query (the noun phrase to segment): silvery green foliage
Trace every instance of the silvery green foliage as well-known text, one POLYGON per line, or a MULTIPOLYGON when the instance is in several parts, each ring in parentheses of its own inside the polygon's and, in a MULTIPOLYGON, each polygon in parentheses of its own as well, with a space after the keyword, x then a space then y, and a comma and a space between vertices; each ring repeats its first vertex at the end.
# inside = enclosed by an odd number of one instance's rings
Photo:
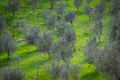
POLYGON ((84 12, 84 13, 90 17, 91 17, 92 8, 91 7, 87 5, 86 7, 85 5, 84 12))
POLYGON ((120 70, 119 72, 120 64, 120 53, 119 55, 120 49, 120 45, 118 48, 118 43, 116 44, 117 43, 113 44, 112 45, 111 47, 111 43, 109 43, 107 47, 102 51, 101 52, 99 55, 98 59, 99 59, 97 63, 99 64, 96 64, 97 68, 100 72, 102 72, 105 77, 106 78, 110 80, 110 79, 115 80, 119 80, 120 78, 120 70))
POLYGON ((110 27, 111 25, 110 29, 111 27, 110 32, 110 40, 116 40, 117 38, 117 34, 119 33, 120 27, 119 29, 120 24, 119 20, 120 22, 120 19, 117 17, 115 17, 111 19, 110 22, 110 27))
POLYGON ((0 40, 0 54, 3 50, 3 47, 1 37, 0 40))
POLYGON ((52 29, 53 30, 55 26, 55 24, 57 20, 57 18, 55 14, 51 15, 50 14, 47 18, 46 24, 47 28, 51 30, 52 29))
POLYGON ((95 63, 96 57, 97 48, 96 41, 96 37, 94 35, 91 39, 90 37, 90 41, 89 39, 86 45, 86 50, 85 54, 86 58, 89 63, 95 63))
POLYGON ((32 5, 33 9, 36 9, 34 8, 38 7, 39 3, 39 0, 30 0, 30 2, 32 5))
POLYGON ((73 45, 73 48, 76 41, 76 34, 74 30, 70 28, 66 27, 68 28, 65 28, 64 33, 64 37, 69 44, 73 45))
POLYGON ((26 41, 30 44, 35 44, 35 40, 39 38, 40 33, 40 29, 36 27, 31 27, 28 29, 23 30, 24 37, 26 41))
POLYGON ((79 80, 79 75, 78 75, 80 72, 80 67, 77 65, 71 65, 70 68, 70 73, 73 79, 74 80, 79 80))
POLYGON ((69 75, 69 69, 65 66, 64 65, 61 71, 61 79, 64 80, 70 80, 69 75))
POLYGON ((56 1, 57 0, 50 0, 51 9, 53 9, 55 5, 56 1))
POLYGON ((59 3, 56 8, 56 12, 61 15, 63 15, 63 14, 65 11, 65 4, 63 3, 59 3))
POLYGON ((50 73, 51 77, 52 80, 56 80, 59 79, 61 75, 60 74, 60 73, 62 69, 62 65, 61 67, 60 63, 58 63, 54 61, 53 61, 51 65, 48 69, 49 73, 50 73))
POLYGON ((5 25, 6 27, 6 22, 0 15, 0 30, 4 29, 5 25))
POLYGON ((119 34, 120 29, 119 27, 120 23, 119 22, 120 20, 118 16, 117 18, 115 14, 113 18, 110 22, 110 34, 107 36, 111 37, 107 40, 107 43, 105 47, 103 47, 105 48, 101 50, 100 48, 99 50, 97 46, 95 47, 98 49, 93 48, 91 48, 92 46, 91 44, 92 44, 96 41, 92 41, 91 43, 90 45, 89 43, 90 47, 89 49, 89 47, 87 48, 89 52, 86 53, 90 55, 87 56, 88 61, 92 60, 92 64, 93 63, 96 65, 97 69, 98 70, 102 73, 105 78, 107 78, 107 80, 120 80, 120 70, 119 72, 120 66, 120 53, 119 55, 120 51, 120 48, 119 43, 120 45, 119 34), (92 52, 93 55, 91 57, 91 52, 92 52), (93 50, 91 51, 89 50, 93 50))
POLYGON ((49 55, 49 59, 50 59, 50 55, 52 50, 52 46, 54 45, 54 41, 52 36, 50 32, 49 31, 45 31, 43 34, 44 44, 44 48, 48 55, 49 55))
POLYGON ((91 16, 95 23, 98 23, 96 22, 102 20, 103 16, 103 14, 99 13, 96 8, 94 8, 91 13, 91 16))
POLYGON ((36 39, 35 44, 37 48, 37 51, 46 52, 47 52, 47 53, 49 57, 50 60, 50 57, 51 53, 54 48, 55 44, 52 36, 50 32, 49 31, 45 31, 43 34, 43 36, 40 36, 40 37, 36 39))
POLYGON ((23 80, 24 76, 24 75, 21 71, 17 69, 12 69, 14 70, 7 70, 5 71, 3 76, 4 78, 4 80, 23 80))
POLYGON ((72 77, 72 80, 79 80, 79 76, 78 76, 80 71, 80 67, 77 65, 70 65, 70 62, 69 64, 70 61, 66 62, 68 63, 62 64, 59 62, 53 61, 51 65, 48 69, 49 72, 51 76, 51 80, 60 80, 58 79, 63 80, 70 80, 72 77))
POLYGON ((79 10, 79 8, 82 4, 82 0, 74 0, 74 4, 77 10, 78 8, 79 10))
POLYGON ((36 39, 35 42, 35 46, 36 44, 37 51, 44 51, 45 49, 44 48, 44 44, 45 42, 43 38, 44 37, 40 37, 36 39))
POLYGON ((3 51, 6 51, 8 56, 8 60, 11 56, 11 52, 15 51, 16 47, 16 41, 15 40, 9 32, 5 32, 7 33, 3 33, 1 37, 2 47, 3 45, 3 51))
POLYGON ((95 25, 92 30, 93 30, 93 34, 96 36, 98 36, 99 42, 101 41, 101 37, 100 36, 102 35, 103 31, 103 25, 102 21, 98 21, 95 25))
POLYGON ((110 14, 114 15, 118 15, 120 10, 120 1, 118 0, 111 0, 111 3, 112 5, 110 9, 110 14))
POLYGON ((8 3, 8 9, 12 14, 13 12, 13 17, 15 14, 15 12, 19 10, 19 0, 9 0, 8 3))
POLYGON ((56 44, 56 48, 54 50, 54 54, 55 58, 60 58, 59 61, 61 59, 62 60, 66 63, 68 59, 69 59, 73 56, 72 53, 72 48, 71 44, 68 43, 65 38, 64 39, 63 37, 59 39, 58 44, 56 44))
POLYGON ((118 32, 116 38, 120 44, 120 32, 118 32))
POLYGON ((71 23, 72 24, 75 18, 75 13, 73 12, 67 12, 66 16, 65 14, 65 19, 66 21, 71 23))
POLYGON ((39 13, 39 16, 45 20, 47 20, 47 19, 50 14, 50 10, 48 9, 46 10, 45 10, 39 13))
POLYGON ((16 24, 17 27, 24 27, 26 22, 26 20, 24 19, 19 19, 21 20, 16 20, 15 24, 16 24))
POLYGON ((57 20, 56 25, 57 32, 56 30, 56 32, 58 37, 62 37, 63 36, 65 27, 66 27, 66 23, 64 19, 59 19, 61 20, 57 20))
POLYGON ((94 0, 86 0, 86 4, 87 2, 88 4, 94 0))
POLYGON ((97 5, 92 11, 91 16, 95 22, 96 23, 98 21, 102 20, 102 19, 104 15, 104 13, 103 15, 106 5, 107 4, 103 2, 98 4, 97 5))
POLYGON ((104 12, 106 5, 106 3, 104 2, 100 2, 102 3, 98 3, 96 7, 95 7, 98 12, 102 14, 104 12))

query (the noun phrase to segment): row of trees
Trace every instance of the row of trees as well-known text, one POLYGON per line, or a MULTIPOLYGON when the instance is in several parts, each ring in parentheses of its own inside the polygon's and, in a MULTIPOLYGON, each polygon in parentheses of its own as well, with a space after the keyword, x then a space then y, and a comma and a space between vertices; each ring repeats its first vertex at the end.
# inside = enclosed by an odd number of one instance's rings
MULTIPOLYGON (((20 0, 10 0, 8 1, 7 9, 13 14, 14 17, 15 13, 19 10, 20 10, 20 0)), ((32 5, 33 10, 40 6, 39 5, 40 3, 39 3, 40 1, 39 0, 28 0, 28 2, 29 4, 32 5)), ((76 9, 79 9, 79 7, 81 7, 81 5, 83 1, 82 0, 74 0, 74 5, 75 5, 76 9)), ((50 9, 54 9, 55 8, 55 6, 58 1, 58 0, 49 0, 49 3, 50 3, 50 9)), ((55 9, 58 10, 58 13, 62 14, 61 10, 65 7, 63 5, 59 5, 58 9, 55 9), (58 9, 61 9, 61 10, 58 10, 58 9)), ((85 1, 88 2, 89 4, 90 0, 85 1)), ((58 6, 58 5, 57 6, 58 6)))
MULTIPOLYGON (((102 29, 99 30, 99 27, 94 28, 97 33, 96 32, 92 35, 94 36, 88 41, 86 51, 86 55, 85 53, 88 62, 96 65, 98 71, 102 73, 106 80, 111 80, 109 79, 116 80, 120 80, 120 59, 119 55, 120 51, 120 45, 119 47, 120 41, 120 27, 119 29, 120 24, 119 13, 120 9, 118 5, 120 5, 120 2, 115 0, 110 0, 109 2, 111 5, 110 11, 109 9, 111 15, 110 24, 109 30, 106 35, 108 36, 106 40, 104 41, 108 42, 103 46, 103 49, 100 49, 97 40, 98 42, 97 37, 97 35, 94 35, 94 34, 101 33, 101 30, 103 33, 103 27, 101 26, 100 28, 102 28, 102 29)), ((95 25, 99 26, 102 25, 102 19, 100 15, 102 15, 104 11, 103 9, 105 8, 100 8, 100 9, 97 7, 102 6, 104 7, 104 3, 100 3, 96 8, 100 13, 98 18, 96 18, 100 20, 96 20, 94 21, 96 22, 100 21, 98 22, 100 23, 95 25)), ((96 13, 95 16, 97 15, 96 13)), ((100 39, 100 36, 99 37, 100 39)))
POLYGON ((9 32, 6 32, 2 34, 0 38, 0 52, 6 52, 7 54, 7 59, 10 59, 12 55, 11 56, 11 52, 15 51, 16 47, 16 41, 15 40, 9 32))

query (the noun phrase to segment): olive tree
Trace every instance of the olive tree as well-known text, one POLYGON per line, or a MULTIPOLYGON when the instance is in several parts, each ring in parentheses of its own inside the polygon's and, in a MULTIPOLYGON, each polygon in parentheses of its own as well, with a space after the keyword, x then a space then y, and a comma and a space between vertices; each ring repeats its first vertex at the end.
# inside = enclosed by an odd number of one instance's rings
POLYGON ((51 15, 49 15, 46 21, 46 25, 48 29, 53 30, 54 30, 55 25, 57 18, 55 14, 51 15))
POLYGON ((50 56, 52 49, 52 45, 54 45, 54 41, 52 36, 50 32, 49 31, 45 31, 43 34, 44 44, 44 48, 47 53, 49 57, 50 60, 50 56))
POLYGON ((16 69, 12 69, 10 70, 6 70, 3 75, 4 79, 5 80, 23 80, 24 76, 24 75, 20 70, 16 69))
POLYGON ((103 32, 103 25, 102 21, 98 21, 93 28, 93 35, 94 33, 97 38, 98 36, 98 43, 102 42, 101 41, 101 36, 103 32))
POLYGON ((64 30, 67 24, 66 23, 64 19, 59 19, 61 20, 57 20, 56 25, 57 32, 56 30, 56 32, 58 37, 62 37, 64 34, 64 30))
POLYGON ((46 21, 48 17, 49 15, 50 17, 50 9, 46 9, 48 10, 43 10, 43 11, 39 13, 40 18, 44 19, 46 21))
POLYGON ((40 35, 40 29, 37 27, 31 27, 27 30, 28 29, 23 29, 23 32, 25 40, 30 44, 35 44, 36 39, 38 39, 40 35))
POLYGON ((82 0, 74 0, 74 4, 77 10, 78 8, 79 10, 79 8, 82 4, 82 0))
POLYGON ((61 71, 61 79, 64 80, 70 80, 69 73, 69 69, 65 66, 64 65, 61 71))
POLYGON ((73 12, 67 12, 66 16, 65 14, 65 19, 66 21, 71 23, 72 24, 75 18, 75 13, 73 12))
POLYGON ((59 3, 56 8, 57 9, 55 9, 58 14, 63 15, 63 14, 65 11, 65 5, 63 3, 59 3))
POLYGON ((94 7, 96 8, 93 8, 91 15, 91 16, 95 22, 96 24, 97 22, 98 21, 102 20, 102 19, 104 15, 103 13, 104 13, 106 7, 106 3, 102 2, 100 3, 99 3, 94 7))
POLYGON ((17 20, 15 21, 16 27, 24 27, 26 22, 26 20, 24 19, 19 19, 21 20, 17 20))
POLYGON ((6 22, 3 18, 3 17, 0 16, 0 30, 4 29, 5 25, 6 27, 6 22))
POLYGON ((78 75, 80 72, 80 68, 76 63, 75 65, 71 65, 70 68, 70 73, 73 79, 74 80, 79 80, 79 75, 78 75))
POLYGON ((19 10, 19 3, 20 5, 19 0, 9 0, 8 3, 8 9, 13 15, 14 17, 15 13, 16 12, 19 10))
MULTIPOLYGON (((104 51, 101 51, 101 55, 100 53, 98 59, 100 60, 98 60, 96 65, 98 70, 102 73, 103 73, 103 74, 106 79, 119 80, 120 80, 120 73, 119 69, 120 65, 120 56, 119 58, 120 54, 119 55, 120 50, 119 49, 120 47, 117 46, 117 44, 115 44, 111 47, 110 45, 105 48, 104 51)), ((111 44, 110 42, 109 44, 111 44)))
POLYGON ((38 7, 39 3, 39 0, 30 0, 30 2, 32 5, 33 9, 36 9, 34 8, 38 7))
POLYGON ((88 4, 94 0, 86 0, 86 4, 87 2, 88 4))
POLYGON ((111 24, 110 31, 110 37, 109 35, 110 39, 111 40, 113 41, 116 40, 118 32, 119 32, 119 28, 120 22, 119 23, 120 19, 117 17, 113 17, 110 21, 110 26, 111 24))
POLYGON ((96 37, 94 35, 93 37, 89 39, 86 45, 86 50, 85 54, 86 58, 87 61, 92 64, 96 62, 94 62, 96 59, 96 53, 94 52, 98 52, 97 45, 96 37))
POLYGON ((68 43, 72 45, 75 50, 74 45, 76 41, 76 34, 74 30, 70 28, 65 28, 64 33, 64 37, 68 43))
POLYGON ((50 32, 48 31, 46 31, 42 34, 44 35, 36 39, 35 43, 37 48, 37 51, 46 52, 47 52, 47 53, 49 57, 50 60, 51 51, 52 53, 52 46, 54 46, 54 41, 52 36, 50 32))
POLYGON ((1 40, 3 48, 2 47, 3 51, 5 51, 7 54, 7 59, 10 59, 12 55, 11 52, 15 51, 16 47, 16 41, 15 40, 9 32, 5 32, 7 33, 3 33, 1 37, 1 40))
POLYGON ((40 36, 40 37, 35 40, 35 44, 38 52, 39 51, 40 53, 40 51, 44 51, 44 45, 45 41, 44 41, 43 37, 40 36))
POLYGON ((54 55, 56 59, 57 57, 58 62, 59 60, 63 60, 65 64, 67 61, 67 60, 72 59, 70 58, 74 55, 71 53, 73 53, 71 44, 68 43, 66 39, 62 37, 62 38, 59 39, 58 44, 56 44, 56 46, 54 50, 54 55), (59 58, 59 59, 58 60, 58 58, 59 58))
POLYGON ((114 15, 114 16, 119 14, 120 7, 119 4, 120 6, 120 1, 116 0, 110 0, 111 5, 110 10, 110 14, 114 15))
POLYGON ((0 54, 3 50, 3 47, 1 37, 0 40, 0 54))
POLYGON ((60 78, 61 76, 60 71, 61 73, 62 67, 59 63, 58 63, 54 61, 53 61, 51 65, 48 69, 49 74, 50 72, 51 78, 52 80, 56 80, 60 78))
POLYGON ((45 26, 47 22, 45 22, 49 19, 48 18, 51 14, 50 13, 50 9, 46 9, 48 10, 44 10, 41 12, 39 12, 38 16, 43 19, 44 19, 43 26, 45 26))
POLYGON ((91 15, 92 9, 91 7, 87 5, 87 6, 84 7, 84 13, 89 16, 90 19, 91 15))
MULTIPOLYGON (((120 45, 119 47, 120 41, 120 37, 119 37, 120 35, 119 30, 120 32, 120 27, 119 29, 120 23, 120 18, 117 16, 119 16, 118 14, 114 14, 112 19, 110 21, 110 27, 109 34, 108 35, 109 39, 107 39, 107 43, 103 50, 101 51, 98 57, 99 60, 98 61, 96 65, 98 70, 102 73, 103 73, 104 77, 110 80, 110 79, 115 80, 120 80, 120 70, 119 72, 120 66, 120 56, 119 58, 120 54, 119 55, 120 51, 120 45)), ((114 13, 117 13, 117 9, 116 12, 114 13)), ((114 3, 115 2, 111 3, 114 4, 114 3)))
POLYGON ((52 80, 60 80, 58 79, 63 80, 71 80, 69 79, 75 80, 79 80, 79 75, 78 75, 80 71, 80 67, 77 65, 70 65, 70 64, 69 62, 67 66, 67 62, 66 64, 61 64, 61 63, 54 60, 51 65, 52 66, 48 67, 48 72, 50 73, 51 79, 52 80))
POLYGON ((114 14, 112 21, 110 21, 110 23, 109 34, 107 36, 109 37, 106 39, 106 43, 107 42, 105 46, 103 46, 103 49, 99 48, 100 47, 96 45, 96 39, 94 39, 87 44, 87 51, 86 55, 87 53, 86 57, 90 63, 95 64, 98 71, 101 72, 106 79, 107 80, 120 80, 120 53, 119 55, 120 51, 120 31, 119 33, 120 29, 119 27, 120 25, 120 18, 118 16, 120 15, 114 14), (94 46, 93 48, 91 47, 94 46), (91 53, 92 51, 92 55, 91 53))
POLYGON ((98 12, 102 14, 104 12, 106 5, 106 3, 104 2, 100 2, 102 3, 98 3, 96 7, 95 7, 98 12))

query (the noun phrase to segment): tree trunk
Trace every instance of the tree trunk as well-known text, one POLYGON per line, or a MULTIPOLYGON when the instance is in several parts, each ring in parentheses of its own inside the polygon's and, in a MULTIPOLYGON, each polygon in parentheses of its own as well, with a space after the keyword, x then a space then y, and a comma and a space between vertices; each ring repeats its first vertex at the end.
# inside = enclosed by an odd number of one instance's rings
POLYGON ((50 7, 51 11, 53 8, 53 4, 51 2, 50 6, 51 4, 51 9, 50 7))
POLYGON ((74 51, 76 51, 74 43, 73 45, 74 51))
POLYGON ((115 76, 116 79, 114 80, 120 80, 120 75, 116 73, 115 76))
POLYGON ((50 60, 50 52, 48 50, 47 54, 48 52, 48 56, 50 60))
POLYGON ((15 12, 13 10, 13 16, 15 16, 15 12))
POLYGON ((10 57, 10 52, 8 50, 7 54, 7 58, 9 61, 10 57))
POLYGON ((99 41, 97 42, 100 43, 101 42, 101 38, 102 37, 98 36, 99 41))
POLYGON ((73 26, 73 22, 71 20, 70 24, 71 22, 71 26, 73 26))
POLYGON ((36 68, 36 74, 38 75, 39 74, 38 69, 39 71, 38 65, 37 63, 36 68))
POLYGON ((20 62, 18 60, 18 70, 20 67, 20 62))
POLYGON ((89 15, 89 20, 90 22, 91 18, 89 15))

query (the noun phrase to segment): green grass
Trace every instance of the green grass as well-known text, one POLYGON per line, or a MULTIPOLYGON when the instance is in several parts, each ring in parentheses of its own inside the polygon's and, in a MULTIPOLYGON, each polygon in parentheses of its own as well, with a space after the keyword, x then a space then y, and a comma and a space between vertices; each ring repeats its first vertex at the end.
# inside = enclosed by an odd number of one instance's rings
MULTIPOLYGON (((102 76, 99 72, 96 71, 96 69, 95 65, 91 64, 89 64, 86 62, 84 54, 85 50, 85 46, 87 41, 91 36, 91 32, 90 30, 93 25, 93 21, 89 19, 89 17, 83 14, 83 9, 86 4, 84 3, 81 8, 77 11, 74 6, 73 4, 73 0, 64 1, 65 5, 66 3, 66 9, 69 11, 74 11, 77 15, 72 27, 75 31, 77 36, 77 40, 75 45, 76 51, 75 53, 74 51, 74 56, 71 60, 71 64, 78 64, 81 66, 80 73, 80 80, 104 80, 102 76)), ((50 76, 48 72, 47 71, 48 66, 50 66, 52 59, 48 60, 48 55, 44 53, 36 52, 36 47, 33 45, 29 45, 25 42, 22 42, 18 44, 17 51, 14 53, 18 53, 18 54, 20 57, 20 68, 25 74, 25 80, 36 80, 35 73, 36 75, 36 64, 39 64, 39 79, 37 80, 50 80, 50 76)), ((42 33, 44 29, 44 28, 42 29, 41 27, 45 27, 43 26, 43 22, 44 20, 40 18, 38 14, 42 11, 42 10, 47 9, 50 7, 49 1, 47 0, 40 0, 40 5, 38 9, 32 10, 32 6, 31 8, 29 4, 28 6, 27 0, 21 0, 21 4, 22 4, 20 8, 21 10, 17 12, 15 16, 11 16, 11 13, 6 10, 4 10, 5 6, 6 6, 7 0, 3 0, 5 1, 3 3, 2 0, 0 0, 0 13, 3 17, 7 19, 8 24, 6 27, 6 29, 10 31, 14 37, 19 38, 23 38, 23 36, 21 33, 21 32, 20 28, 16 28, 14 22, 19 19, 26 19, 28 24, 30 23, 34 25, 34 26, 38 26, 41 28, 42 33)), ((6 69, 11 68, 17 68, 17 65, 15 61, 11 60, 6 60, 6 56, 8 56, 4 53, 3 53, 1 54, 0 55, 0 74, 6 69)), ((96 5, 100 0, 94 1, 89 4, 92 6, 92 7, 96 5)), ((108 16, 106 16, 104 20, 104 24, 108 22, 108 16)), ((102 42, 103 42, 101 46, 105 44, 105 38, 103 35, 102 42)), ((2 79, 2 76, 0 75, 0 79, 2 79)), ((108 27, 105 27, 105 31, 107 28, 108 27)), ((107 26, 109 25, 104 25, 107 26)))

